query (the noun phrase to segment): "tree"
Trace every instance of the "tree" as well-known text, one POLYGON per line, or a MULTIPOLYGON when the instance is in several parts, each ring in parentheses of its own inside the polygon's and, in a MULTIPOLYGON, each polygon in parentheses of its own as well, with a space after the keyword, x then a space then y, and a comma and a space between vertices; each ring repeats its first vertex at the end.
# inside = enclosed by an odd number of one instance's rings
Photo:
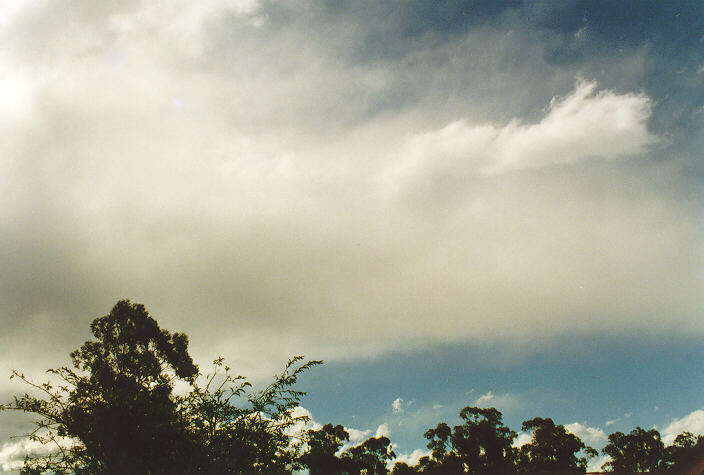
POLYGON ((396 462, 391 473, 394 475, 410 475, 418 473, 415 468, 410 466, 405 462, 396 462))
POLYGON ((665 449, 665 456, 660 468, 666 468, 673 471, 684 473, 694 463, 701 460, 704 450, 704 436, 700 435, 696 436, 690 432, 685 432, 676 436, 673 444, 665 449))
POLYGON ((340 425, 325 424, 320 430, 308 430, 306 439, 308 446, 308 450, 301 458, 303 465, 309 469, 311 474, 323 473, 322 474, 339 472, 342 468, 341 460, 335 455, 345 442, 349 440, 349 433, 340 425))
POLYGON ((638 426, 628 434, 617 432, 613 433, 608 436, 609 443, 602 449, 603 453, 610 456, 611 460, 602 467, 609 471, 620 472, 637 472, 654 471, 661 468, 661 463, 665 455, 665 448, 659 432, 655 429, 645 430, 638 426))
POLYGON ((468 406, 461 410, 460 417, 464 420, 464 424, 455 426, 452 430, 444 423, 440 423, 436 428, 428 430, 424 435, 430 442, 426 445, 432 452, 432 459, 421 460, 419 469, 430 472, 436 471, 448 473, 483 472, 504 473, 514 471, 514 464, 515 452, 512 446, 512 441, 516 437, 516 433, 503 425, 501 412, 494 408, 487 409, 468 406))
POLYGON ((375 475, 388 473, 386 466, 387 462, 397 457, 392 448, 390 440, 385 436, 366 439, 362 444, 350 448, 342 455, 343 465, 343 470, 350 473, 360 473, 365 470, 368 475, 375 475))
POLYGON ((71 354, 72 366, 49 370, 61 382, 56 386, 50 383, 36 384, 19 372, 12 373, 44 396, 25 394, 4 405, 0 409, 22 411, 39 416, 31 439, 54 446, 56 450, 47 456, 27 460, 25 470, 34 473, 44 471, 86 473, 175 473, 207 471, 224 466, 222 471, 272 469, 291 466, 297 457, 296 448, 285 431, 304 417, 295 417, 292 412, 303 393, 291 389, 301 372, 321 362, 313 361, 301 364, 301 357, 292 358, 281 376, 275 377, 274 382, 262 391, 253 393, 245 392, 251 385, 241 376, 231 377, 226 366, 224 374, 218 371, 223 360, 216 360, 216 370, 206 377, 206 387, 198 386, 199 371, 188 353, 187 335, 162 330, 142 305, 120 300, 108 315, 92 321, 91 330, 96 340, 87 342, 71 354), (185 383, 190 390, 185 396, 174 395, 173 388, 177 380, 185 383), (238 408, 233 402, 243 402, 244 406, 238 408), (225 458, 236 460, 222 465, 225 458))
POLYGON ((202 387, 196 382, 186 396, 179 399, 181 412, 187 420, 189 431, 195 441, 200 454, 198 469, 207 473, 238 473, 250 471, 272 473, 285 473, 298 466, 303 441, 291 430, 298 424, 310 420, 307 416, 295 416, 294 410, 305 393, 291 389, 301 374, 321 362, 317 361, 302 362, 302 356, 297 356, 289 360, 282 374, 274 376, 274 381, 259 392, 246 392, 251 385, 243 376, 231 377, 229 366, 224 366, 222 357, 214 361, 215 370, 206 376, 206 385, 202 387))
POLYGON ((519 472, 529 473, 542 472, 586 472, 587 457, 578 457, 578 452, 585 450, 588 456, 593 456, 598 453, 592 448, 586 446, 577 436, 566 431, 563 425, 556 425, 551 418, 536 418, 523 422, 522 431, 531 431, 531 441, 520 448, 517 459, 517 468, 519 472))

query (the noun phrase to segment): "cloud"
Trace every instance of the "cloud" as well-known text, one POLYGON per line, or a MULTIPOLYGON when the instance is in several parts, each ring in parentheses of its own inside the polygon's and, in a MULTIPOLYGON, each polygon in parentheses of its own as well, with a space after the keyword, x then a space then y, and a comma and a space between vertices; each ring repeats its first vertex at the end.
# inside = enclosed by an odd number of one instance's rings
MULTIPOLYGON (((32 456, 36 457, 49 455, 58 450, 54 444, 44 444, 24 437, 11 442, 3 443, 0 447, 0 469, 5 472, 11 472, 18 471, 23 467, 25 456, 32 456)), ((69 438, 59 438, 58 443, 64 447, 69 447, 73 444, 69 438)))
POLYGON ((403 399, 399 397, 399 398, 395 399, 392 404, 392 408, 394 413, 399 414, 404 412, 404 401, 403 399))
POLYGON ((388 423, 382 423, 376 429, 374 437, 377 438, 384 436, 385 437, 389 437, 391 433, 389 427, 388 423))
POLYGON ((565 425, 565 429, 578 437, 587 445, 599 445, 607 440, 607 436, 603 430, 599 428, 590 427, 578 422, 576 422, 565 425))
POLYGON ((613 424, 614 424, 620 420, 620 418, 619 418, 612 420, 608 420, 605 422, 605 426, 609 426, 613 424))
POLYGON ((665 444, 668 445, 672 444, 677 435, 684 432, 689 432, 700 435, 704 435, 704 410, 700 409, 692 412, 681 418, 672 420, 661 432, 662 438, 665 444))
POLYGON ((400 462, 404 462, 410 466, 414 466, 417 465, 421 457, 427 456, 431 456, 431 451, 426 449, 416 449, 409 453, 398 453, 396 457, 393 461, 393 463, 400 462))
POLYGON ((526 444, 531 442, 532 438, 532 434, 529 432, 520 432, 514 440, 513 439, 512 446, 515 447, 520 447, 526 444))
POLYGON ((587 472, 601 472, 603 465, 611 460, 611 457, 607 455, 601 455, 603 456, 598 456, 588 460, 587 468, 587 472))
POLYGON ((581 81, 571 95, 563 98, 554 97, 545 116, 537 124, 525 124, 519 119, 514 119, 501 128, 490 124, 474 125, 463 119, 452 122, 439 130, 417 134, 409 138, 400 154, 402 159, 391 168, 389 181, 416 182, 420 180, 437 179, 450 175, 469 176, 476 174, 492 175, 532 168, 570 164, 586 158, 617 159, 632 156, 643 152, 659 140, 647 130, 647 121, 650 117, 651 101, 647 96, 640 94, 620 94, 607 90, 598 91, 596 82, 581 81))
POLYGON ((474 405, 478 407, 495 407, 503 412, 512 410, 519 406, 519 400, 517 396, 512 394, 494 394, 493 392, 489 391, 475 400, 474 405))
MULTIPOLYGON (((143 303, 166 329, 188 333, 195 359, 206 362, 221 354, 249 377, 265 378, 293 353, 337 361, 449 343, 508 344, 507 359, 583 335, 645 334, 692 335, 704 330, 698 318, 704 257, 700 230, 704 212, 697 194, 687 192, 687 174, 665 159, 651 159, 658 136, 647 129, 657 99, 640 92, 638 65, 620 63, 610 76, 583 73, 600 81, 573 83, 582 66, 558 67, 545 60, 547 46, 517 21, 495 31, 478 28, 405 37, 416 11, 390 12, 382 6, 341 17, 323 8, 226 0, 192 4, 38 2, 7 14, 0 38, 0 133, 0 188, 10 199, 0 202, 0 256, 7 278, 0 280, 1 320, 9 342, 0 349, 2 363, 34 373, 67 361, 67 354, 89 337, 89 323, 124 296, 143 303), (374 30, 381 17, 395 28, 374 30)), ((513 21, 498 13, 497 22, 513 21)))
POLYGON ((361 430, 353 428, 349 428, 345 427, 345 429, 349 434, 349 441, 340 450, 344 450, 349 447, 357 445, 361 443, 369 437, 373 432, 369 429, 365 430, 361 430))

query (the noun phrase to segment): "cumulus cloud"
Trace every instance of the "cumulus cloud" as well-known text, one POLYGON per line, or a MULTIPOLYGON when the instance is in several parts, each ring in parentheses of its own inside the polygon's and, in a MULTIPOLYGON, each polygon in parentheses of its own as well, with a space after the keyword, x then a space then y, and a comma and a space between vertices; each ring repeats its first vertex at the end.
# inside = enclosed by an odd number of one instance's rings
MULTIPOLYGON (((4 442, 0 448, 0 468, 2 471, 9 472, 19 471, 23 466, 25 456, 36 457, 49 455, 58 450, 54 444, 43 444, 37 441, 30 440, 29 438, 24 437, 11 442, 4 442)), ((69 447, 73 444, 69 438, 59 438, 57 443, 64 447, 69 447)))
POLYGON ((601 472, 603 465, 610 461, 611 457, 607 455, 601 455, 588 460, 587 468, 587 472, 601 472))
POLYGON ((382 436, 389 437, 391 433, 390 430, 388 423, 381 423, 377 428, 374 436, 375 438, 382 437, 382 436))
POLYGON ((578 437, 587 445, 599 445, 607 440, 607 436, 603 430, 599 428, 590 427, 578 422, 565 425, 565 429, 578 437))
POLYGON ((700 409, 692 412, 681 418, 672 420, 661 432, 662 438, 665 444, 668 445, 672 444, 677 435, 684 432, 689 432, 700 435, 704 435, 704 410, 700 409))
POLYGON ((512 410, 519 406, 519 398, 515 395, 507 393, 503 394, 494 394, 493 392, 489 391, 476 399, 474 403, 475 406, 484 408, 495 407, 503 412, 512 410))
POLYGON ((426 449, 416 449, 409 453, 398 453, 396 457, 393 461, 393 463, 400 462, 404 462, 411 466, 417 465, 419 461, 422 457, 431 455, 431 451, 426 449))
POLYGON ((394 413, 399 414, 404 412, 404 401, 403 399, 399 397, 399 398, 395 399, 392 404, 392 409, 394 413))
POLYGON ((521 447, 526 444, 531 442, 532 438, 532 434, 529 432, 519 432, 514 440, 513 439, 512 446, 515 447, 521 447))

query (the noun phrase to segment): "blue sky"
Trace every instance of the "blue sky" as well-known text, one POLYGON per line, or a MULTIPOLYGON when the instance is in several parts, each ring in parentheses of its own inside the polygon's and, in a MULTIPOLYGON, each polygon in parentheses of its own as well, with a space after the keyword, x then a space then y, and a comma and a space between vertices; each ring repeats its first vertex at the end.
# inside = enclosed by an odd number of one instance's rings
MULTIPOLYGON (((21 369, 40 378, 45 368, 67 363, 68 353, 88 338, 88 324, 122 297, 144 304, 164 327, 190 335, 192 355, 203 365, 219 356, 261 384, 294 353, 327 361, 302 381, 309 394, 303 404, 317 423, 335 422, 368 434, 387 431, 403 455, 423 448, 422 432, 441 421, 451 422, 467 404, 497 405, 513 429, 534 416, 552 417, 600 447, 609 431, 656 426, 667 435, 686 429, 704 433, 702 386, 704 265, 704 9, 696 2, 496 2, 424 1, 384 2, 225 0, 153 2, 101 2, 13 0, 0 3, 0 189, 6 198, 0 204, 0 323, 0 370, 21 369)), ((0 428, 0 467, 12 468, 26 446, 7 438, 27 425, 11 417, 0 428)), ((23 388, 0 379, 3 400, 23 388)))

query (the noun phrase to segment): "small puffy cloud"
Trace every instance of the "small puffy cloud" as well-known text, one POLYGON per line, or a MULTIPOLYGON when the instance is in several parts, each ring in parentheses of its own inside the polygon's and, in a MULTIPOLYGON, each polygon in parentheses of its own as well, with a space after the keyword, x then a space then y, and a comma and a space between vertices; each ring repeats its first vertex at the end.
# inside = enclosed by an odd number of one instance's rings
POLYGON ((383 436, 388 437, 390 436, 390 431, 388 423, 383 423, 378 426, 374 437, 378 438, 383 436))
POLYGON ((487 408, 490 407, 494 407, 503 411, 511 410, 518 406, 519 402, 516 396, 511 394, 494 394, 491 390, 476 399, 474 403, 475 406, 487 408))
POLYGON ((494 394, 490 391, 485 394, 481 396, 475 401, 475 405, 478 406, 484 406, 492 404, 495 398, 494 394))
POLYGON ((607 436, 602 429, 590 427, 578 422, 575 422, 570 424, 565 425, 565 429, 578 437, 584 442, 589 445, 594 445, 599 444, 607 440, 607 436))
POLYGON ((609 426, 614 424, 620 420, 620 418, 616 418, 618 419, 608 420, 605 422, 605 426, 609 426))
POLYGON ((520 432, 517 436, 513 441, 512 446, 515 447, 520 447, 530 442, 532 438, 532 434, 529 432, 520 432))
POLYGON ((394 413, 398 414, 403 413, 404 409, 404 401, 403 399, 399 397, 399 398, 395 399, 392 404, 392 409, 394 413))
POLYGON ((345 446, 353 446, 358 444, 362 442, 366 439, 372 434, 372 430, 361 430, 353 428, 349 428, 345 427, 345 429, 349 434, 350 438, 349 439, 349 443, 345 446))
POLYGON ((603 465, 611 460, 611 457, 607 455, 601 455, 603 456, 596 457, 589 460, 586 471, 589 472, 601 472, 603 465))
POLYGON ((700 434, 704 435, 704 410, 700 409, 692 412, 684 417, 671 421, 661 432, 663 440, 666 444, 672 444, 677 435, 683 432, 690 432, 696 434, 700 434))

